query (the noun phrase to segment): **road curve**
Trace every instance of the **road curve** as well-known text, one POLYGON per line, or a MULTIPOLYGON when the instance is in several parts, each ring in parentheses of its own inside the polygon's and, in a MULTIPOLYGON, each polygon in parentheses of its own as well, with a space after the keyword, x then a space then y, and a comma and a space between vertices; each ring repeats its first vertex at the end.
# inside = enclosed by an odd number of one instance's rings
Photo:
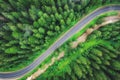
POLYGON ((19 71, 15 72, 7 73, 2 73, 1 71, 0 75, 0 79, 4 80, 5 79, 9 79, 16 78, 20 77, 24 75, 35 68, 36 67, 40 64, 41 64, 43 60, 44 60, 53 52, 66 41, 72 36, 79 30, 85 26, 88 22, 92 20, 97 16, 105 12, 116 10, 120 10, 120 5, 113 5, 109 6, 106 6, 102 8, 100 8, 97 10, 96 10, 92 13, 80 21, 72 28, 66 33, 65 32, 64 36, 61 37, 51 46, 38 58, 31 64, 25 68, 19 71))

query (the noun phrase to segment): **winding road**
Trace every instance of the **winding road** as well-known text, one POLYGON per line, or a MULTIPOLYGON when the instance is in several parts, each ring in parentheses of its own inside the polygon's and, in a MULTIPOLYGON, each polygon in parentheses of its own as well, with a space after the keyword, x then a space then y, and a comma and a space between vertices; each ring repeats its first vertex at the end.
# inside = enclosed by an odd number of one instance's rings
POLYGON ((1 72, 0 75, 0 80, 3 79, 1 80, 7 79, 18 78, 24 75, 32 70, 40 64, 43 62, 41 61, 43 61, 51 54, 59 47, 65 42, 78 31, 82 29, 84 26, 85 28, 85 25, 95 18, 97 16, 103 13, 110 11, 117 10, 118 11, 119 10, 120 12, 120 5, 109 5, 111 6, 106 6, 98 9, 93 12, 81 20, 74 26, 62 36, 52 45, 41 55, 40 56, 39 58, 38 58, 31 64, 25 68, 21 70, 16 72, 4 73, 1 72))

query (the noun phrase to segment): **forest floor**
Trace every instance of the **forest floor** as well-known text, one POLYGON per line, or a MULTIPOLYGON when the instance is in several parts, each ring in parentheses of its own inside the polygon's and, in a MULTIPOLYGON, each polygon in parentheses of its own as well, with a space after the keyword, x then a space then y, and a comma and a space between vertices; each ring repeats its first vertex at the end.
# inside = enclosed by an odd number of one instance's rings
MULTIPOLYGON (((96 25, 93 27, 86 30, 86 32, 79 37, 78 36, 77 40, 71 43, 71 48, 76 48, 78 45, 79 44, 86 41, 86 40, 88 36, 89 35, 94 31, 100 28, 101 27, 102 27, 108 24, 116 22, 120 20, 120 14, 116 16, 112 16, 106 17, 104 18, 102 23, 98 25, 96 25)), ((64 53, 66 52, 62 51, 58 56, 59 57, 54 57, 52 58, 50 63, 45 65, 41 68, 40 68, 33 74, 29 77, 28 76, 27 80, 34 80, 48 69, 48 67, 52 66, 55 62, 56 61, 60 60, 63 56, 64 58, 64 53)))

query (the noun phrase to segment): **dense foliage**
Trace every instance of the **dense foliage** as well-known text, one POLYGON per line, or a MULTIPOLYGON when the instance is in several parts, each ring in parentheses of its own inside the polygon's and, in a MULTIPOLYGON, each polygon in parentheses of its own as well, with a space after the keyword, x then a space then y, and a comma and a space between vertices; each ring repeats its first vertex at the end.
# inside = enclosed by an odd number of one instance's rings
POLYGON ((77 3, 71 2, 68 0, 61 0, 63 1, 57 0, 13 0, 0 0, 0 20, 1 24, 0 33, 0 58, 0 67, 7 69, 14 67, 16 67, 16 65, 23 62, 25 64, 30 61, 32 56, 35 56, 35 53, 39 51, 41 51, 40 53, 44 50, 48 48, 54 41, 54 39, 56 39, 59 37, 60 33, 65 31, 66 30, 71 27, 72 22, 77 21, 80 17, 80 11, 85 11, 81 9, 83 8, 87 5, 89 5, 89 0, 84 1, 78 2, 77 3))
POLYGON ((1 71, 5 71, 14 70, 14 68, 18 68, 29 64, 39 55, 51 45, 60 35, 60 33, 64 32, 70 28, 74 23, 78 21, 80 17, 87 12, 91 7, 92 10, 93 6, 103 5, 102 4, 113 2, 111 1, 113 0, 103 0, 99 1, 91 0, 82 0, 78 1, 66 0, 22 0, 0 0, 0 54, 0 69, 1 71), (40 52, 36 54, 39 50, 40 52))
POLYGON ((100 28, 100 29, 95 31, 90 35, 89 36, 86 42, 82 43, 75 49, 68 49, 64 58, 60 61, 55 63, 53 66, 49 67, 47 71, 37 78, 37 80, 119 80, 120 78, 120 26, 120 21, 112 24, 110 24, 105 26, 100 28))

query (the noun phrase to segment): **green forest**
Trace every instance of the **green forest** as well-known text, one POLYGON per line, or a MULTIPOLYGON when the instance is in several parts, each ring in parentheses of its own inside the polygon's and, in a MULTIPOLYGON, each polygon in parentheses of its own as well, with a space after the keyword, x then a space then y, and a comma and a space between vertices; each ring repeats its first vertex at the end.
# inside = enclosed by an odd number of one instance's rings
POLYGON ((98 7, 107 4, 117 2, 117 0, 113 2, 112 0, 102 0, 98 1, 92 0, 82 0, 78 1, 66 0, 59 1, 61 0, 0 0, 0 54, 0 71, 12 71, 17 70, 23 68, 33 62, 34 58, 35 59, 41 54, 53 43, 64 33, 69 29, 91 9, 95 9, 94 8, 93 6, 98 7))
POLYGON ((83 8, 90 4, 90 2, 89 0, 80 2, 83 5, 81 5, 77 3, 70 2, 69 0, 65 0, 59 1, 61 0, 0 0, 0 24, 1 22, 0 31, 0 53, 1 51, 0 58, 0 71, 9 71, 16 70, 21 67, 22 68, 23 68, 32 62, 33 62, 33 60, 43 52, 58 38, 59 38, 60 34, 63 33, 70 28, 73 23, 77 22, 81 15, 78 14, 80 14, 80 10, 84 12, 85 11, 81 9, 83 8))
MULTIPOLYGON (((120 78, 120 26, 120 21, 115 23, 114 23, 106 25, 106 26, 99 28, 101 29, 96 30, 91 34, 88 36, 87 41, 82 43, 78 45, 78 47, 74 49, 70 49, 69 46, 69 44, 66 48, 64 59, 63 57, 59 62, 58 60, 55 64, 48 68, 46 72, 45 72, 36 79, 37 80, 119 80, 120 78)), ((68 44, 67 42, 66 44, 68 44)))
MULTIPOLYGON (((104 6, 111 4, 119 4, 119 0, 64 0, 0 0, 0 72, 6 72, 19 70, 23 68, 24 68, 30 64, 38 57, 44 52, 60 37, 71 28, 80 20, 86 16, 88 14, 98 8, 104 6)), ((79 44, 76 49, 71 49, 70 46, 69 42, 72 42, 73 38, 72 40, 67 42, 58 49, 59 52, 63 50, 65 50, 65 55, 60 61, 56 61, 52 66, 48 68, 46 72, 39 76, 36 80, 119 80, 120 78, 120 21, 118 21, 118 22, 106 25, 107 26, 102 27, 94 32, 88 36, 87 41, 84 42, 79 44)), ((101 22, 99 19, 97 23, 101 22)), ((54 56, 54 54, 51 55, 54 56)))

